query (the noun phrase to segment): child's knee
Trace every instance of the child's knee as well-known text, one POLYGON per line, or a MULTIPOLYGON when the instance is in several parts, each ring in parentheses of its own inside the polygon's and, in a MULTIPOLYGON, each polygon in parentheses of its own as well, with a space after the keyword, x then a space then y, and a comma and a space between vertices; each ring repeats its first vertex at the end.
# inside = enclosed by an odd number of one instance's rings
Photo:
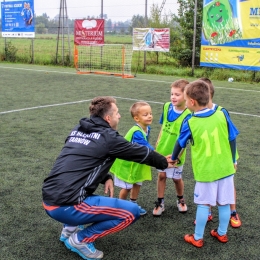
POLYGON ((180 178, 181 179, 174 179, 173 177, 173 182, 176 184, 182 184, 183 182, 184 181, 180 178))
POLYGON ((160 172, 158 175, 158 180, 161 181, 166 181, 166 174, 164 172, 160 172))

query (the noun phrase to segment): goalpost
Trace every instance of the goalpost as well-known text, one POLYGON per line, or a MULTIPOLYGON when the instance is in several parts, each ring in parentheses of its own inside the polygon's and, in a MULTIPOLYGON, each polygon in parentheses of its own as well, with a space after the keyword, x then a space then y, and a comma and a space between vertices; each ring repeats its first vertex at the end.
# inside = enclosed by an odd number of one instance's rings
POLYGON ((92 73, 110 75, 119 76, 123 78, 131 78, 135 77, 131 73, 131 66, 133 50, 132 45, 122 44, 105 44, 101 46, 94 46, 74 45, 74 63, 78 74, 87 74, 92 73))

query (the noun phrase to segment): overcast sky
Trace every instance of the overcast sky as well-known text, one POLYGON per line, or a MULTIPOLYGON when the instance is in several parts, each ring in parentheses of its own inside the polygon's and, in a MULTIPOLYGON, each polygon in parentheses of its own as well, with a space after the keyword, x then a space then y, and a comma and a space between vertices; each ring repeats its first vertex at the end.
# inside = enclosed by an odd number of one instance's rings
MULTIPOLYGON (((114 21, 122 21, 131 20, 132 16, 137 14, 145 16, 145 0, 103 0, 103 14, 107 14, 108 18, 114 21)), ((96 16, 100 15, 101 11, 101 0, 66 0, 67 6, 68 15, 70 19, 78 19, 83 18, 89 16, 96 16)), ((35 11, 36 15, 41 15, 45 12, 51 18, 58 14, 59 14, 60 0, 34 0, 35 11)), ((166 0, 162 14, 163 15, 170 12, 177 13, 177 0, 166 0)), ((150 9, 153 4, 158 4, 159 8, 164 0, 147 0, 147 11, 148 17, 150 13, 150 9)))

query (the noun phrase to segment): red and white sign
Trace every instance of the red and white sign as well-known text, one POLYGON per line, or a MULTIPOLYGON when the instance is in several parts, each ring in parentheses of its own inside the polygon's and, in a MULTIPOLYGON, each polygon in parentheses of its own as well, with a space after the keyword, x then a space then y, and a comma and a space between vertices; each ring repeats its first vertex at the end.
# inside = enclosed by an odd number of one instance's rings
POLYGON ((80 19, 82 20, 75 20, 74 27, 74 43, 77 45, 86 45, 90 46, 91 45, 96 46, 105 44, 104 43, 104 19, 94 19, 86 20, 80 19))
POLYGON ((152 51, 169 52, 170 46, 170 29, 168 28, 134 28, 133 31, 133 50, 150 51, 152 51))

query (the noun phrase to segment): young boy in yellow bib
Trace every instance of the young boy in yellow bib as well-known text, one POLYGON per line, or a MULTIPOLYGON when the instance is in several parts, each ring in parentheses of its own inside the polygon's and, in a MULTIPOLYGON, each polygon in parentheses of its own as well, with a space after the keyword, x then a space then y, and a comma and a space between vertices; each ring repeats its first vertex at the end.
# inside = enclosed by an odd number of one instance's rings
MULTIPOLYGON (((137 200, 140 190, 143 181, 152 179, 151 171, 151 167, 144 164, 134 163, 135 162, 125 161, 117 158, 109 171, 114 174, 114 185, 120 188, 119 198, 126 200, 130 192, 130 199, 133 203, 137 203, 137 200)), ((152 122, 153 118, 151 107, 148 103, 140 101, 135 103, 131 106, 130 111, 131 115, 135 122, 135 125, 129 130, 125 136, 125 139, 133 143, 146 146, 153 150, 155 149, 149 144, 150 126, 152 122)), ((139 205, 140 215, 144 215, 148 212, 139 205)))
MULTIPOLYGON (((207 83, 209 87, 210 93, 208 108, 212 109, 213 110, 217 110, 221 111, 227 115, 225 116, 229 116, 229 115, 228 111, 224 108, 214 103, 213 102, 213 98, 215 91, 214 87, 210 79, 205 77, 198 79, 207 83)), ((230 212, 231 210, 230 217, 230 223, 231 227, 235 228, 239 228, 242 224, 242 223, 236 209, 236 188, 235 190, 235 203, 230 205, 230 212)), ((208 218, 208 222, 211 221, 212 221, 213 217, 211 210, 211 206, 210 208, 208 218)), ((236 153, 236 163, 239 156, 238 157, 238 153, 236 153)), ((196 224, 196 221, 194 221, 194 224, 196 224)))
POLYGON ((194 202, 197 206, 195 231, 194 234, 188 234, 184 236, 184 240, 196 247, 201 247, 205 244, 203 238, 205 228, 208 218, 208 214, 210 206, 218 206, 219 216, 219 224, 217 229, 211 230, 210 234, 222 243, 228 242, 227 232, 230 216, 230 204, 234 204, 235 200, 234 193, 234 174, 236 170, 236 138, 239 133, 232 121, 223 112, 209 109, 208 106, 210 93, 208 84, 201 80, 197 80, 187 85, 184 93, 187 107, 193 112, 193 116, 183 124, 180 135, 176 143, 172 154, 169 158, 177 163, 177 159, 181 150, 186 147, 187 141, 190 140, 191 146, 191 156, 194 178, 196 182, 194 192, 194 202))
MULTIPOLYGON (((184 96, 184 91, 185 87, 189 82, 183 78, 179 80, 175 81, 171 84, 170 98, 170 102, 164 103, 163 110, 160 121, 161 125, 161 130, 158 137, 156 145, 156 151, 162 155, 166 156, 172 153, 172 150, 179 135, 181 126, 185 120, 189 117, 191 113, 186 107, 184 96)), ((180 157, 180 161, 176 168, 158 169, 157 192, 158 199, 155 203, 155 207, 153 210, 153 216, 161 216, 165 209, 164 196, 166 186, 166 182, 167 178, 172 180, 175 187, 177 198, 177 207, 179 212, 183 213, 187 212, 187 206, 184 199, 184 183, 182 178, 183 166, 185 162, 186 151, 185 149, 180 157)))

